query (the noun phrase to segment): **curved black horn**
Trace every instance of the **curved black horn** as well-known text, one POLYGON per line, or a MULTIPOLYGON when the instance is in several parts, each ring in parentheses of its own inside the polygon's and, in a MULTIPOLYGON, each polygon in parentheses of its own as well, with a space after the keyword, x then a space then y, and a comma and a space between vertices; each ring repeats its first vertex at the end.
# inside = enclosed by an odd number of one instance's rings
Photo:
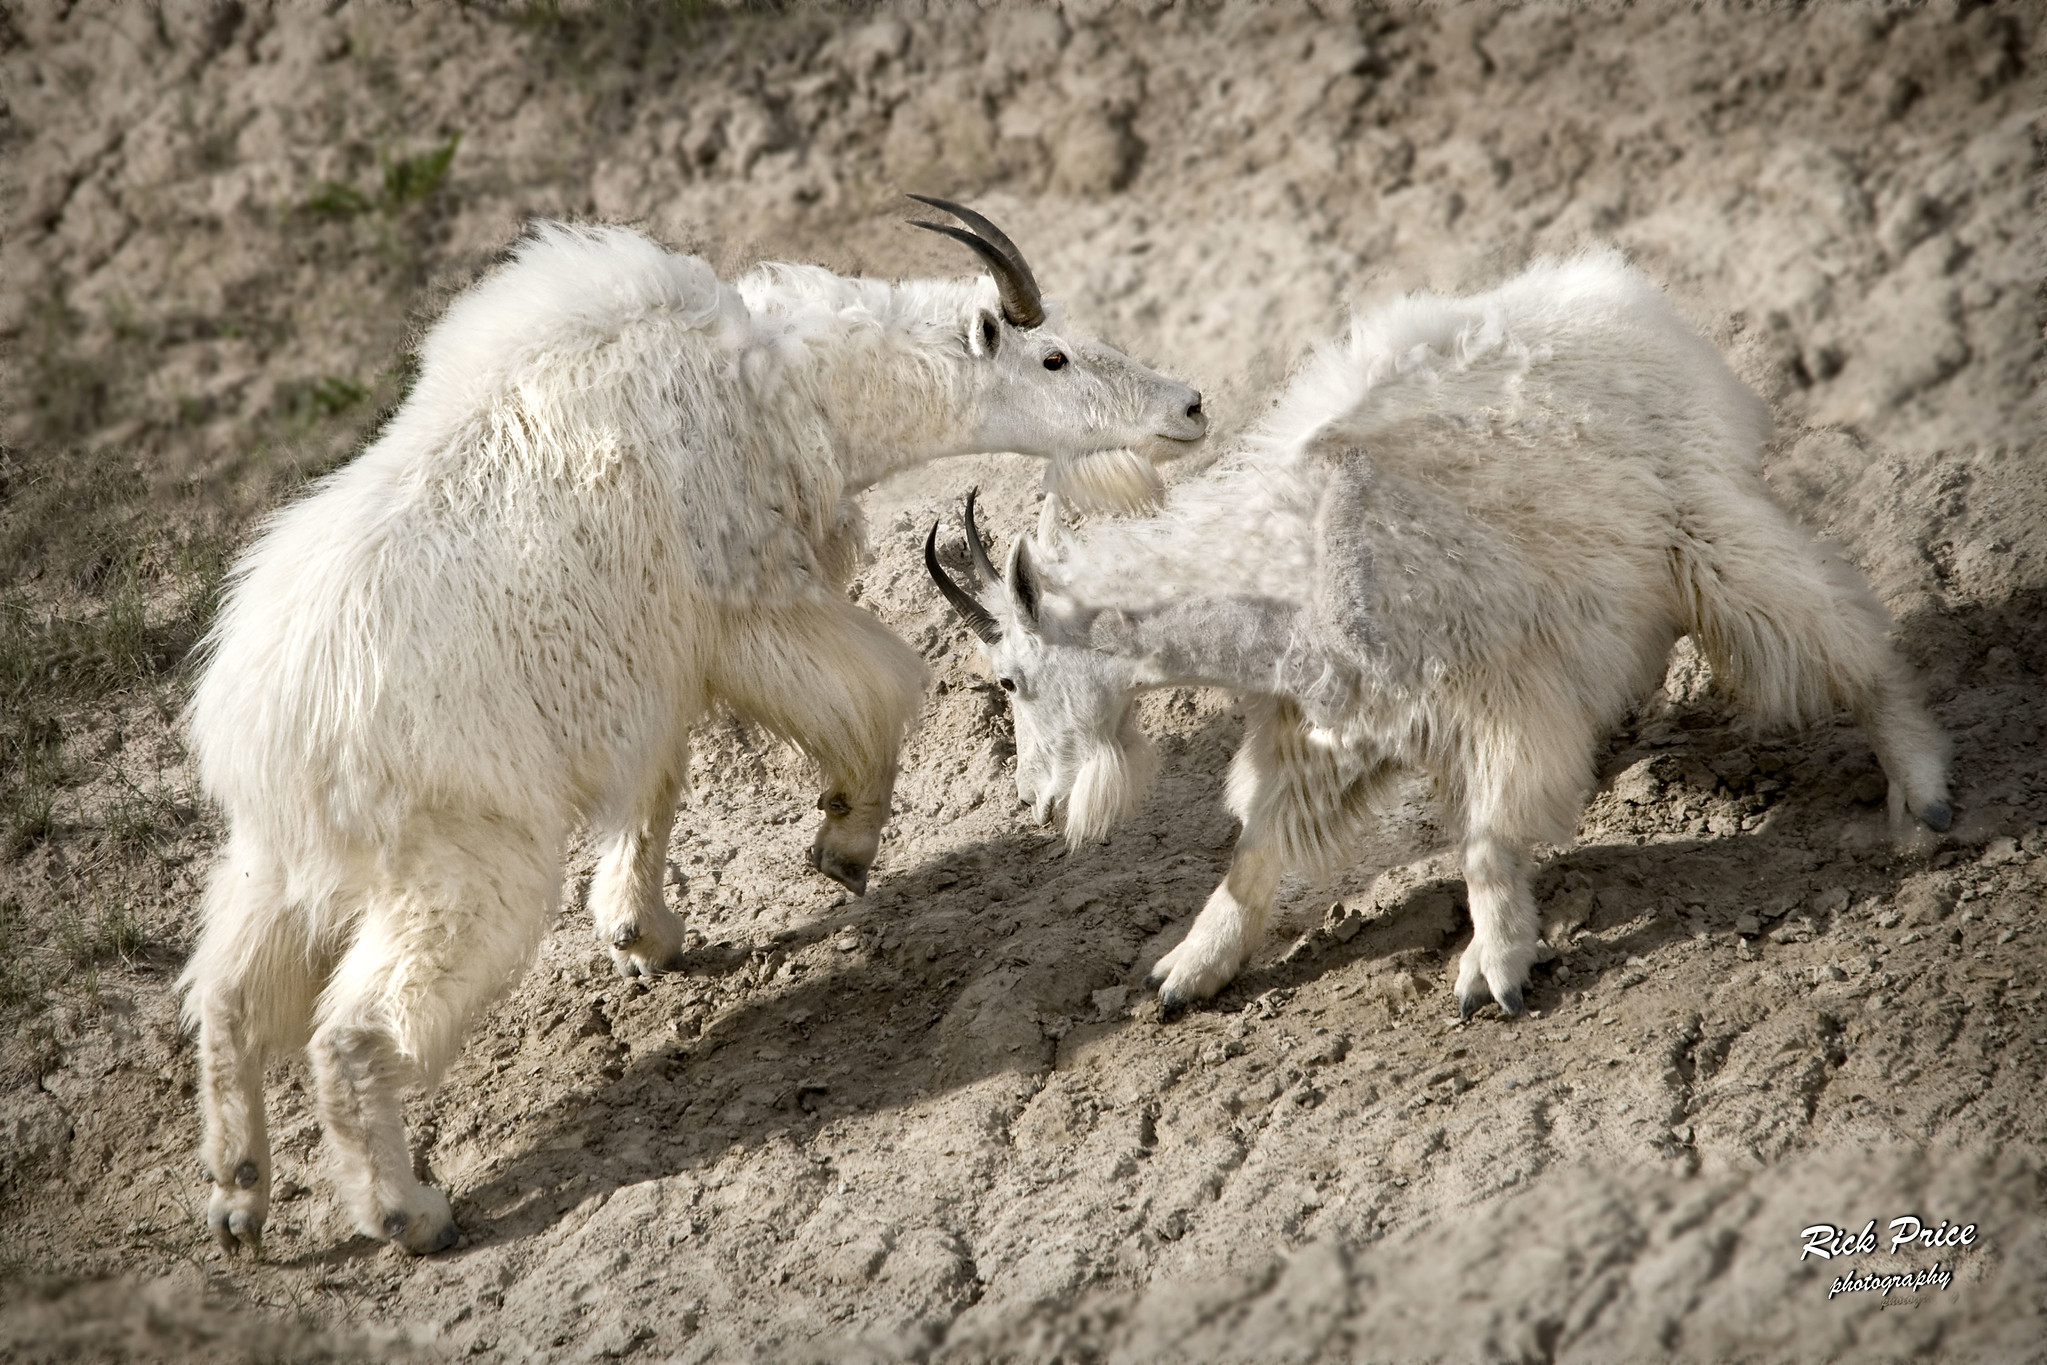
POLYGON ((913 219, 913 225, 947 235, 969 247, 987 263, 997 283, 1005 319, 1017 327, 1037 327, 1046 320, 1041 295, 1031 271, 1010 240, 983 217, 949 202, 918 195, 908 196, 954 214, 971 225, 975 231, 913 219))
POLYGON ((1046 318, 1033 284, 1020 275, 1014 262, 998 249, 977 236, 960 228, 913 219, 912 225, 941 233, 963 243, 983 258, 997 284, 1004 318, 1012 325, 1022 328, 1038 327, 1046 318))
POLYGON ((972 231, 1002 251, 1015 265, 1035 297, 1038 292, 1034 277, 1022 252, 1008 236, 990 220, 965 206, 933 197, 911 194, 910 198, 950 214, 962 221, 972 231))
POLYGON ((965 508, 965 521, 968 543, 974 566, 984 583, 992 585, 1001 583, 1001 576, 993 567, 976 524, 974 512, 978 489, 974 488, 967 494, 965 508))
POLYGON ((935 545, 939 524, 935 521, 926 543, 924 556, 927 569, 944 596, 984 643, 992 646, 1000 642, 1001 636, 1000 626, 989 612, 973 597, 949 578, 938 562, 935 545))

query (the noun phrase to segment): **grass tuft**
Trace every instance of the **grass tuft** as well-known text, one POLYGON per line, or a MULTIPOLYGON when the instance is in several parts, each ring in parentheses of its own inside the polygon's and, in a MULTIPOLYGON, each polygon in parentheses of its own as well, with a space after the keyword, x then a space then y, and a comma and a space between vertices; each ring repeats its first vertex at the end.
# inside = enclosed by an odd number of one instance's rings
POLYGON ((408 156, 383 156, 381 185, 374 197, 345 182, 322 181, 299 206, 300 211, 316 217, 344 220, 376 212, 388 218, 430 198, 445 182, 463 134, 458 129, 436 148, 408 156))
POLYGON ((383 169, 382 209, 388 214, 423 200, 433 193, 445 179, 462 136, 458 129, 437 149, 407 157, 386 160, 383 169))

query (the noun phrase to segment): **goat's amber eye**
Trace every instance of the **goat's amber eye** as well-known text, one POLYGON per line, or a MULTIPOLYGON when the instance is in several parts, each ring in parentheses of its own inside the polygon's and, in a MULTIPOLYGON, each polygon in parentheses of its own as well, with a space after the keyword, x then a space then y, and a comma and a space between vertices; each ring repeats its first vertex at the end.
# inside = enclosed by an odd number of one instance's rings
POLYGON ((1006 692, 1013 693, 1016 689, 1016 683, 1011 679, 1006 677, 999 679, 999 686, 1006 692))
POLYGON ((1043 363, 1046 369, 1056 371, 1064 367, 1067 363, 1067 358, 1061 353, 1056 351, 1046 356, 1043 363))

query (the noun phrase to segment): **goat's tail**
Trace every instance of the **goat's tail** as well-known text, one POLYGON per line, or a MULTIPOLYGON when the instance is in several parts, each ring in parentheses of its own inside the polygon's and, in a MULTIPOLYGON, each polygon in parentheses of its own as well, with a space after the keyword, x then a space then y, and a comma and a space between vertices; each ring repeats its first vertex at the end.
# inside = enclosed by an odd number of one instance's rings
POLYGON ((1948 740, 1927 709, 1917 677, 1886 639, 1892 620, 1857 570, 1829 550, 1758 489, 1751 497, 1730 498, 1723 514, 1686 526, 1671 554, 1683 624, 1709 663, 1716 681, 1760 726, 1791 726, 1819 722, 1845 706, 1867 734, 1890 783, 1890 816, 1899 829, 1907 812, 1938 831, 1949 825, 1948 740))

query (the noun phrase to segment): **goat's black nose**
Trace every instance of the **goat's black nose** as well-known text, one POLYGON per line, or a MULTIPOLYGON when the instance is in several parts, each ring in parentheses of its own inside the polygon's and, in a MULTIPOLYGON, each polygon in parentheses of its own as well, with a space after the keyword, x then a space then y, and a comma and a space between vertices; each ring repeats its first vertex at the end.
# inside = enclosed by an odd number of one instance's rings
POLYGON ((1202 400, 1198 392, 1185 411, 1186 415, 1190 418, 1199 418, 1202 414, 1202 400))

